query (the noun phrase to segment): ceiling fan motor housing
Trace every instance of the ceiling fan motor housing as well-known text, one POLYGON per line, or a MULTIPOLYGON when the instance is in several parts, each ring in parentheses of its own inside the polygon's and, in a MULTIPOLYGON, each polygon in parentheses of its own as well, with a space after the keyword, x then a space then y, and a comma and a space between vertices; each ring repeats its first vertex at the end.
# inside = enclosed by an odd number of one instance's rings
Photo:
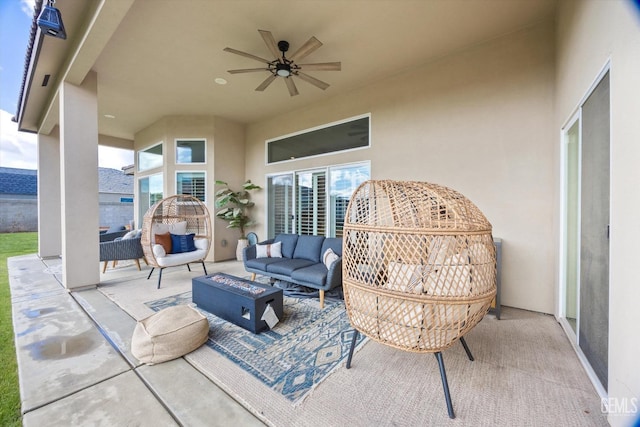
POLYGON ((279 50, 284 53, 288 51, 289 47, 289 43, 286 41, 282 40, 280 41, 279 41, 277 45, 279 50))

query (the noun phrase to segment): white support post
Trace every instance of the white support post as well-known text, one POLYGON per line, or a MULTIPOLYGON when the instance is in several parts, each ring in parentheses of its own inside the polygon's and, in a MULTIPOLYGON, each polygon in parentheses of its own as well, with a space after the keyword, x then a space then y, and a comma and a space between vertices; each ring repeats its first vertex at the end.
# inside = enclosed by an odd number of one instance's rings
POLYGON ((61 199, 60 176, 60 151, 59 128, 57 127, 48 135, 38 134, 38 173, 37 185, 38 203, 38 253, 41 258, 59 257, 61 253, 61 199))
POLYGON ((63 270, 63 285, 70 290, 95 286, 99 283, 99 211, 98 166, 98 122, 97 99, 97 74, 91 71, 79 87, 64 81, 60 89, 61 181, 62 260, 63 270))

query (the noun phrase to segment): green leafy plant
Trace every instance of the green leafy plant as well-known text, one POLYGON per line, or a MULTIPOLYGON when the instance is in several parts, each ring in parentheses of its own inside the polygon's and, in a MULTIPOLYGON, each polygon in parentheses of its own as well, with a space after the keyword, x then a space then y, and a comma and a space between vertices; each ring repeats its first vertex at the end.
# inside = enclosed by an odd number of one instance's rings
POLYGON ((261 187, 248 180, 242 185, 242 189, 238 191, 231 190, 225 181, 216 180, 216 185, 224 185, 225 187, 216 192, 215 208, 221 209, 216 214, 217 217, 229 222, 228 228, 239 228, 241 235, 240 239, 245 239, 245 228, 255 224, 255 221, 251 220, 248 214, 248 210, 254 206, 254 203, 250 201, 249 191, 261 189, 261 187))

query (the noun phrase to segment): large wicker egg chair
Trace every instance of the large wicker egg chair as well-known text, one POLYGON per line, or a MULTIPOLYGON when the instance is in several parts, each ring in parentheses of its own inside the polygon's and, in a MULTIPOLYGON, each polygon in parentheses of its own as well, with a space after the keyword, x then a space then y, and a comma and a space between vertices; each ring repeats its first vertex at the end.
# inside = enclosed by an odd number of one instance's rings
POLYGON ((177 195, 162 199, 153 205, 145 214, 143 220, 141 242, 145 256, 149 264, 153 267, 146 279, 150 278, 155 268, 160 268, 159 272, 157 288, 160 288, 163 269, 171 266, 186 265, 190 272, 189 263, 201 263, 206 276, 207 273, 204 261, 209 251, 211 242, 211 222, 209 213, 205 204, 195 197, 188 195, 177 195), (167 249, 166 238, 173 243, 167 249))
POLYGON ((355 330, 346 368, 350 368, 354 345, 360 332, 372 339, 395 348, 411 352, 434 353, 438 362, 449 416, 455 418, 441 352, 460 340, 470 361, 473 357, 463 338, 486 314, 496 293, 496 260, 491 225, 479 209, 460 193, 445 187, 423 182, 385 181, 365 181, 352 195, 345 218, 343 236, 343 286, 346 307, 351 324, 355 330))

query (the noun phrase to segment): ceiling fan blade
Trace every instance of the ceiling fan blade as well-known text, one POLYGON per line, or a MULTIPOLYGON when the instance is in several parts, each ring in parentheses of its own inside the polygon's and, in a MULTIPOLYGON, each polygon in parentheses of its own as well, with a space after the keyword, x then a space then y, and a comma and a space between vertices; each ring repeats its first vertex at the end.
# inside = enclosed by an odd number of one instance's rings
POLYGON ((279 50, 275 40, 271 32, 263 30, 258 30, 262 37, 265 43, 270 51, 277 60, 282 63, 281 54, 279 50))
POLYGON ((327 63, 320 63, 302 64, 298 64, 299 67, 307 71, 341 71, 341 62, 329 62, 327 63))
POLYGON ((263 91, 276 79, 276 75, 274 75, 272 74, 259 85, 255 90, 258 91, 263 91))
POLYGON ((296 86, 292 78, 290 77, 286 77, 288 78, 284 78, 286 84, 290 94, 290 96, 294 96, 298 95, 298 91, 296 86))
POLYGON ((296 75, 302 79, 315 86, 323 90, 324 90, 330 86, 330 85, 324 82, 309 75, 305 74, 299 71, 296 75))
POLYGON ((253 68, 251 69, 244 69, 228 70, 228 73, 233 74, 246 73, 262 71, 269 71, 269 68, 253 68))
POLYGON ((232 53, 249 58, 254 59, 267 64, 269 64, 272 62, 263 58, 244 52, 227 47, 227 48, 223 49, 224 51, 232 53))
POLYGON ((312 37, 303 45, 290 57, 289 56, 289 60, 294 61, 299 60, 305 57, 323 45, 319 40, 314 37, 312 37))

